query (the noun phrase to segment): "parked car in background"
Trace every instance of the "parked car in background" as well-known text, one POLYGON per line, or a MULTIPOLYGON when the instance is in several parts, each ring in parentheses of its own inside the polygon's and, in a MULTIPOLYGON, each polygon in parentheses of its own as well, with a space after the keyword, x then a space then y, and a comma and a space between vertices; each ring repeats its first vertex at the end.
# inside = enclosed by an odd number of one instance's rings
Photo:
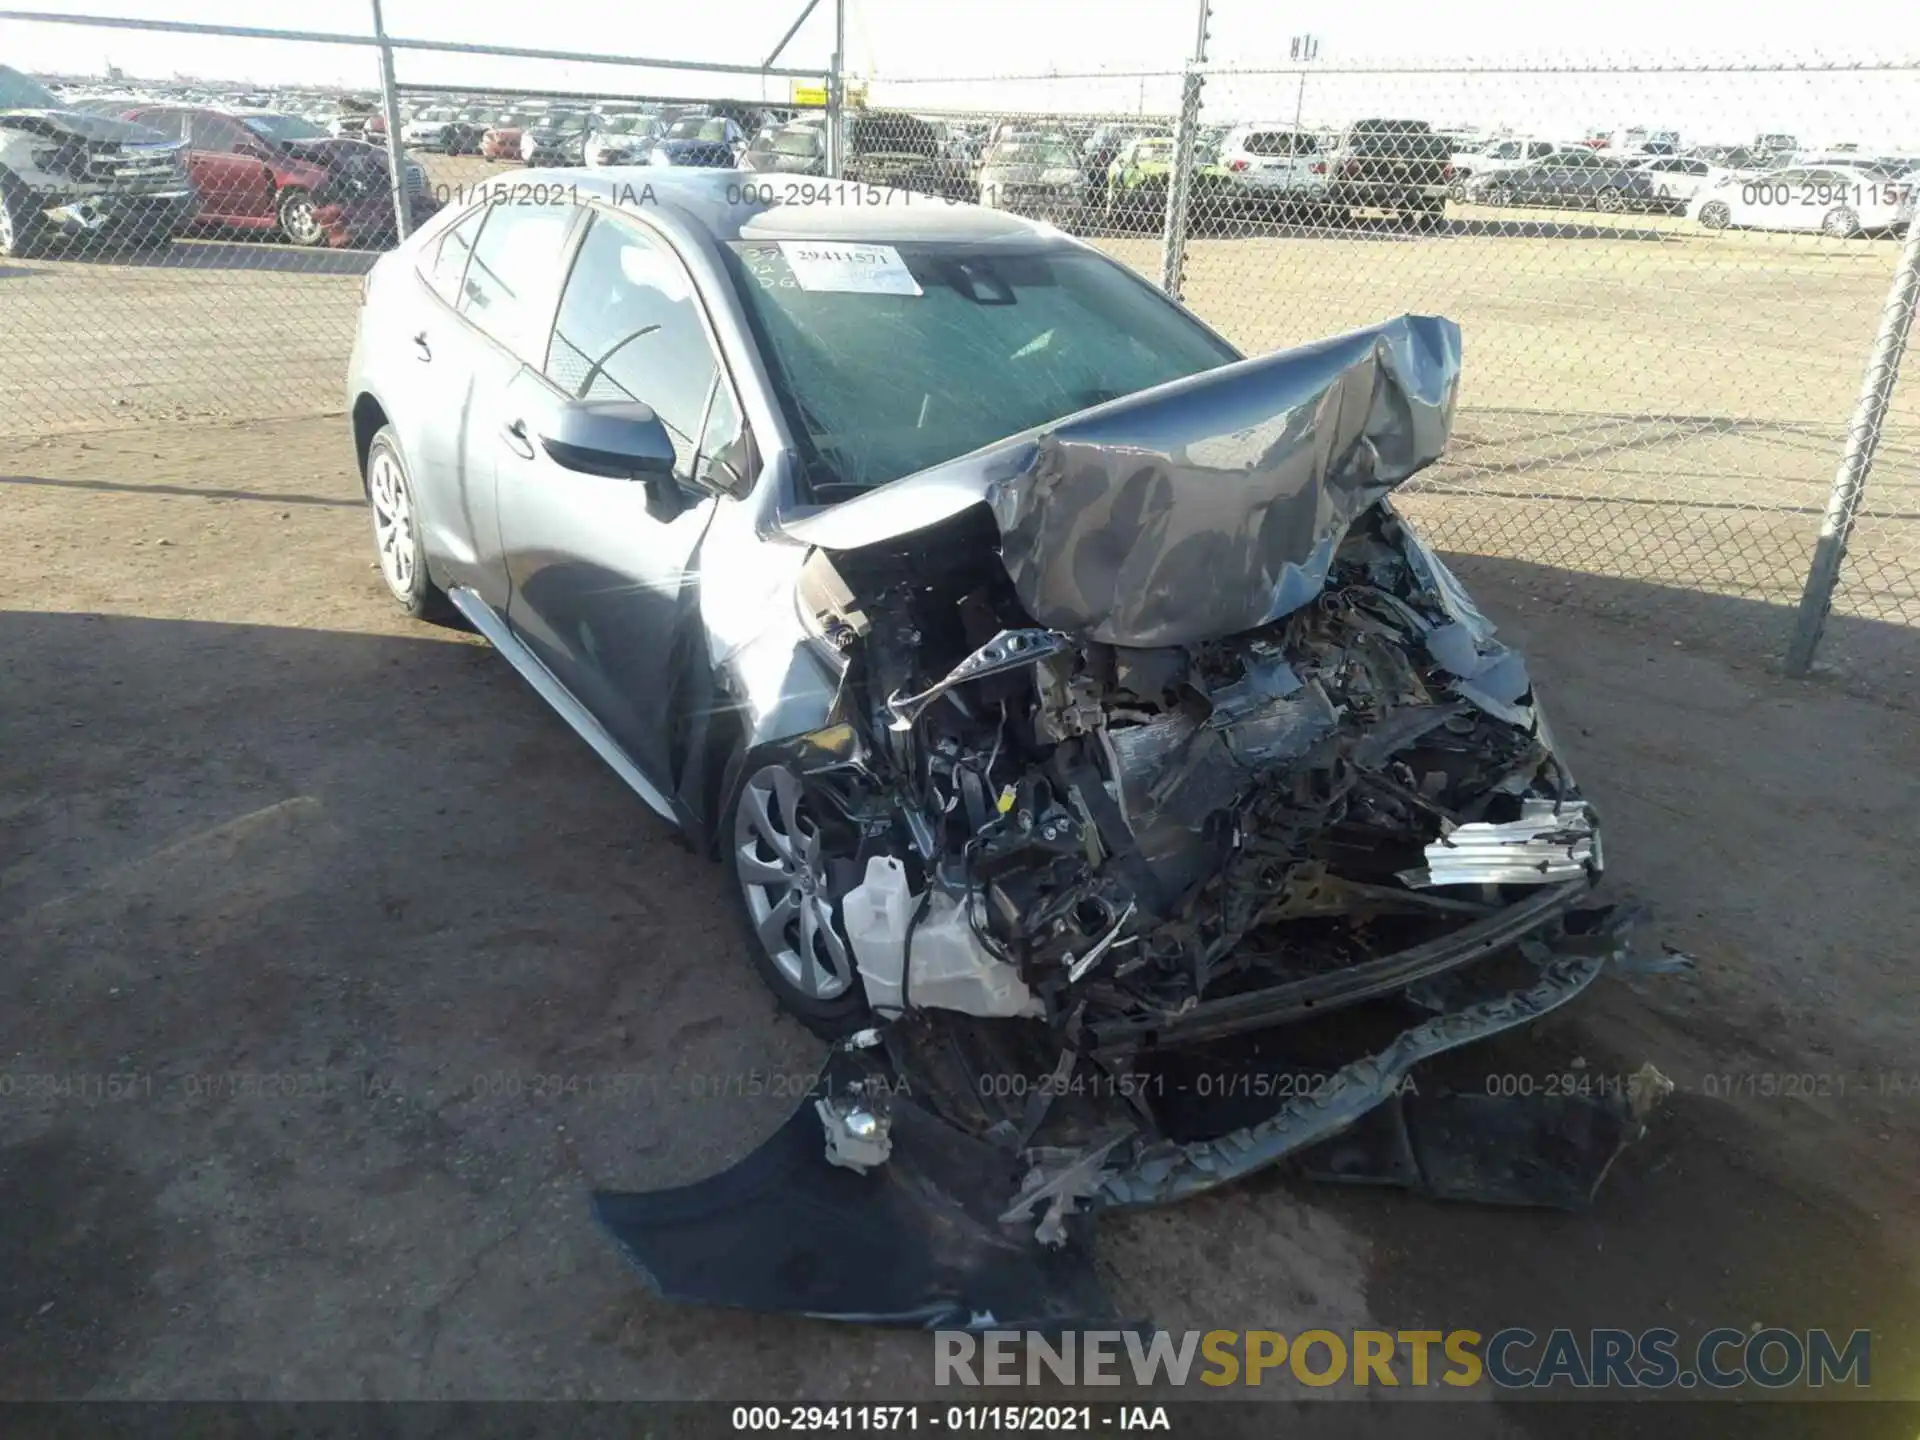
POLYGON ((1396 213, 1423 228, 1433 228, 1443 222, 1448 191, 1451 150, 1446 138, 1435 133, 1425 121, 1393 119, 1364 119, 1345 129, 1333 153, 1326 158, 1329 205, 1350 215, 1365 208, 1396 213))
POLYGON ((1110 169, 1129 142, 1143 135, 1164 133, 1165 127, 1130 123, 1108 123, 1095 126, 1081 143, 1081 165, 1088 178, 1090 203, 1104 204, 1104 194, 1110 169))
POLYGON ((166 245, 190 223, 196 202, 181 142, 132 121, 67 109, 51 91, 18 71, 0 65, 0 256, 26 256, 53 238, 91 237, 137 247, 166 245))
MULTIPOLYGON (((187 142, 187 164, 199 202, 193 228, 277 233, 291 243, 303 246, 358 247, 377 244, 396 232, 386 148, 361 140, 329 136, 319 126, 292 116, 268 113, 229 113, 201 107, 146 106, 126 117, 187 142)), ((410 161, 405 185, 416 222, 439 208, 427 193, 425 171, 410 161)))
POLYGON ((568 167, 584 165, 586 141, 592 119, 587 113, 555 110, 545 113, 521 132, 520 157, 526 166, 568 167))
POLYGON ((1227 132, 1220 144, 1217 163, 1225 173, 1233 199, 1241 206, 1272 210, 1326 203, 1329 185, 1327 159, 1322 153, 1318 134, 1272 123, 1237 126, 1227 132))
POLYGON ((1508 137, 1488 142, 1480 151, 1469 154, 1454 154, 1450 160, 1449 188, 1452 194, 1463 198, 1470 182, 1476 177, 1520 169, 1537 162, 1563 148, 1552 141, 1521 137, 1508 137))
POLYGON ((1651 177, 1656 195, 1663 200, 1674 202, 1677 209, 1688 205, 1704 190, 1712 188, 1728 178, 1743 173, 1751 174, 1756 172, 1738 172, 1696 157, 1656 155, 1633 162, 1635 168, 1651 177))
POLYGON ((451 155, 476 153, 486 126, 469 119, 451 106, 427 107, 420 111, 402 127, 401 136, 404 144, 451 155))
POLYGON ((516 110, 503 113, 483 132, 480 149, 483 158, 498 160, 518 160, 521 156, 521 142, 525 130, 537 120, 540 112, 529 110, 516 110))
POLYGON ((824 176, 826 172, 826 137, 821 126, 795 124, 764 131, 750 142, 741 163, 743 168, 760 173, 768 173, 824 176))
POLYGON ((940 131, 930 123, 906 112, 870 110, 853 113, 846 124, 847 152, 842 174, 850 183, 887 187, 956 200, 977 199, 977 185, 972 165, 953 157, 940 131))
POLYGON ((985 208, 1000 210, 1064 226, 1077 225, 1087 205, 1088 181, 1079 161, 1077 148, 1067 135, 1057 132, 1020 132, 995 144, 987 153, 978 177, 978 203, 985 208))
POLYGON ((624 113, 599 117, 590 127, 584 145, 584 163, 589 166, 629 165, 645 163, 655 143, 664 133, 664 127, 656 117, 641 113, 624 113))
MULTIPOLYGON (((1113 226, 1154 227, 1163 224, 1175 144, 1172 134, 1140 135, 1127 142, 1110 168, 1101 202, 1105 221, 1113 226)), ((1196 135, 1196 150, 1189 204, 1192 229, 1203 233, 1243 213, 1233 176, 1220 161, 1218 150, 1196 135)))
POLYGON ((1731 177, 1697 196, 1688 212, 1707 229, 1738 228, 1823 234, 1836 239, 1902 230, 1913 221, 1916 185, 1892 166, 1867 164, 1855 166, 1790 166, 1755 177, 1731 177))
POLYGON ((662 138, 654 143, 648 163, 655 166, 668 167, 733 169, 738 163, 733 147, 723 142, 688 138, 662 138))
POLYGON ((669 141, 687 141, 724 145, 736 157, 746 149, 747 133, 734 118, 715 115, 686 115, 672 121, 666 128, 663 138, 669 141))
POLYGON ((1609 213, 1683 210, 1685 204, 1659 197, 1651 176, 1626 161, 1610 160, 1589 149, 1578 147, 1558 151, 1526 166, 1477 178, 1467 186, 1468 198, 1495 206, 1541 206, 1597 210, 1609 213))

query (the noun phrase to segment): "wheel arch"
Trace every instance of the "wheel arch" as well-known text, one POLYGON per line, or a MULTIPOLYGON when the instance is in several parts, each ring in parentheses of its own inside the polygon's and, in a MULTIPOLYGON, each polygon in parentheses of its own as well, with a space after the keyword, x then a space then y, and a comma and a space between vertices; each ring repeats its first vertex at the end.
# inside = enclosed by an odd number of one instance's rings
POLYGON ((351 414, 357 466, 362 479, 364 492, 367 482, 367 467, 371 444, 378 431, 390 423, 388 415, 378 398, 370 392, 362 392, 355 400, 351 414))

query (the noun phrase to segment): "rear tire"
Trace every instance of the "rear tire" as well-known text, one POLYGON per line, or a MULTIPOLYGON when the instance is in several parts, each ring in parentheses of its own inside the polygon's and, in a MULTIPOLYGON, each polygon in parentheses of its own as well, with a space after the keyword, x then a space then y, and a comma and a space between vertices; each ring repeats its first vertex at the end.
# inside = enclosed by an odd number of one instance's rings
POLYGON ((387 425, 378 430, 369 445, 366 468, 367 491, 372 513, 377 563, 390 594, 407 614, 417 619, 449 623, 458 615, 450 601, 429 575, 419 510, 393 426, 387 425))
POLYGON ((1698 217, 1700 224, 1705 228, 1711 230, 1727 229, 1731 222, 1730 207, 1723 202, 1713 201, 1703 205, 1698 217))
POLYGON ((1861 233, 1859 218, 1856 212, 1847 207, 1841 206, 1831 211, 1824 217, 1821 227, 1822 233, 1834 239, 1847 239, 1855 237, 1861 233))
POLYGON ((1510 185, 1496 184, 1485 190, 1485 202, 1491 206, 1503 208, 1510 207, 1515 203, 1516 193, 1510 185))
POLYGON ((1596 199, 1597 208, 1603 213, 1616 214, 1624 212, 1627 207, 1625 196, 1619 189, 1610 187, 1600 191, 1596 199))

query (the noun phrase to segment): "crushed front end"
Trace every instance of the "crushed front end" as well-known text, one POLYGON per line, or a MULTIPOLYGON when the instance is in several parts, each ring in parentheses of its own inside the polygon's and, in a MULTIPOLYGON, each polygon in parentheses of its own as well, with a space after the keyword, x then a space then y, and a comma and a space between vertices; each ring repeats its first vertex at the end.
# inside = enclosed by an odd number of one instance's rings
POLYGON ((1311 1173, 1512 1204, 1584 1204, 1660 1089, 1652 1074, 1632 1093, 1558 1103, 1421 1089, 1415 1070, 1447 1052, 1538 1018, 1580 994, 1624 944, 1618 915, 1589 901, 1602 861, 1598 820, 1554 746, 1526 667, 1385 496, 1443 448, 1458 376, 1458 333, 1445 321, 1409 319, 1120 401, 976 461, 980 497, 929 526, 813 552, 795 597, 809 632, 843 667, 835 725, 789 750, 836 861, 833 888, 873 1015, 870 1027, 838 1048, 814 1097, 772 1143, 734 1169, 683 1190, 598 1198, 599 1211, 643 1274, 673 1298, 928 1325, 1073 1323, 1105 1314, 1085 1256, 1090 1217, 1102 1209, 1169 1203, 1286 1159, 1311 1173), (790 1200, 858 1223, 791 1224, 790 1200))

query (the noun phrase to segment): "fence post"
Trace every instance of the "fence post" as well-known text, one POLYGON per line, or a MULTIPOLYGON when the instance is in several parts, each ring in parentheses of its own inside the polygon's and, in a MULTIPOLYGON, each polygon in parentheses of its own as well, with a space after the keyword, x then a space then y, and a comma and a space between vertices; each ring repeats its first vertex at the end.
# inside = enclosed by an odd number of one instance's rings
POLYGON ((1909 221, 1904 248, 1889 291, 1823 521, 1784 664, 1787 675, 1804 678, 1811 669, 1843 567, 1847 548, 1879 443, 1920 294, 1920 212, 1909 221))
POLYGON ((1173 161, 1168 183, 1162 240, 1161 289, 1172 298, 1179 299, 1183 289, 1186 245, 1189 222, 1189 206, 1202 90, 1204 78, 1201 68, 1206 60, 1211 0, 1198 0, 1198 29, 1192 58, 1184 73, 1181 110, 1176 131, 1173 161))
POLYGON ((382 104, 387 130, 386 144, 390 174, 390 195, 398 240, 404 241, 412 230, 398 98, 392 49, 384 27, 381 0, 371 0, 374 36, 378 44, 380 59, 382 104))
POLYGON ((845 123, 845 77, 844 72, 845 0, 835 0, 835 36, 828 80, 827 139, 829 176, 837 180, 843 178, 846 146, 845 123))

